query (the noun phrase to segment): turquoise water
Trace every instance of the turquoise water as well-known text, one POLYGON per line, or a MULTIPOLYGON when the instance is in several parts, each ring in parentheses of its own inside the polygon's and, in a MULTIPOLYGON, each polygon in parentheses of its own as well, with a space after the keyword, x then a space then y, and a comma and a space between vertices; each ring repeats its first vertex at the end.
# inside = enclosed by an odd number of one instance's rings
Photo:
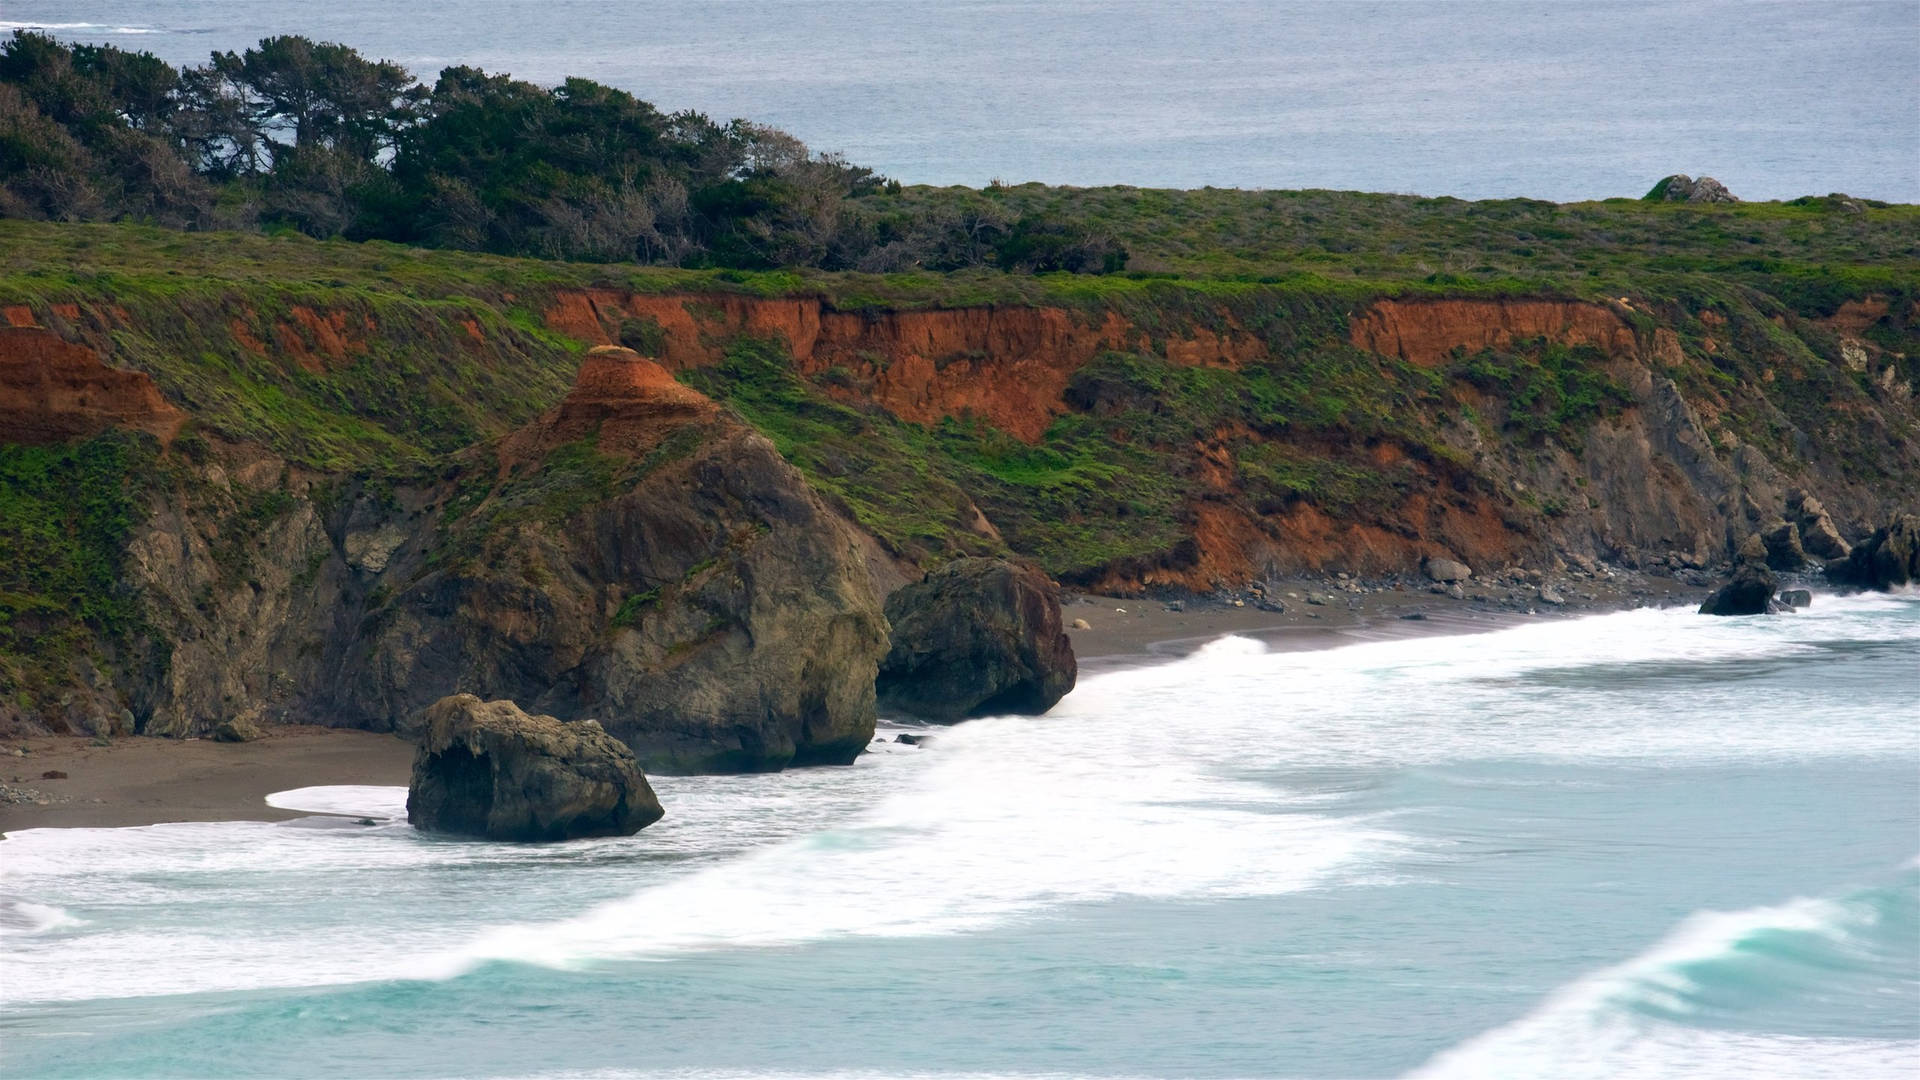
POLYGON ((1174 187, 1328 188, 1559 201, 1641 195, 1668 173, 1712 174, 1745 199, 1774 199, 1837 191, 1896 201, 1920 202, 1920 4, 1889 2, 1616 2, 1425 0, 1414 2, 1204 0, 416 0, 6 0, 0 26, 39 25, 69 37, 151 50, 175 63, 204 63, 210 50, 244 49, 268 34, 301 33, 397 60, 426 76, 460 62, 549 83, 574 74, 628 89, 664 107, 765 121, 908 183, 983 185, 991 180, 1174 187))
POLYGON ((329 787, 280 794, 279 804, 375 816, 372 828, 338 818, 17 833, 0 842, 0 1069, 8 1076, 444 1076, 1907 1077, 1920 1068, 1920 597, 1821 598, 1804 614, 1740 621, 1649 609, 1467 636, 1366 643, 1318 653, 1279 653, 1230 637, 1181 662, 1090 677, 1048 718, 979 720, 937 734, 924 750, 882 743, 856 766, 759 777, 661 778, 668 819, 633 838, 525 848, 421 836, 402 823, 402 789, 329 787))

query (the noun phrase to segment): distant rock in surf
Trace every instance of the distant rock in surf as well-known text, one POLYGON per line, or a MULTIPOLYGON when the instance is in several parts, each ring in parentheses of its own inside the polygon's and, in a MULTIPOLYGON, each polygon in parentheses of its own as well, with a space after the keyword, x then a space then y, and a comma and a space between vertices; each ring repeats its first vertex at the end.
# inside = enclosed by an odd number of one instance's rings
POLYGON ((1811 595, 1810 591, 1802 589, 1784 590, 1779 593, 1779 602, 1788 607, 1795 609, 1810 607, 1811 602, 1811 595))
POLYGON ((1702 614, 1726 616, 1769 614, 1777 583, 1765 560, 1765 549, 1755 536, 1750 538, 1742 547, 1743 556, 1727 583, 1708 596, 1699 609, 1702 614))
POLYGON ((1920 515, 1901 514, 1895 516, 1868 539, 1852 549, 1847 557, 1829 561, 1825 568, 1826 578, 1835 585, 1884 591, 1920 580, 1920 515))
POLYGON ((564 723, 550 716, 530 716, 509 701, 484 702, 469 693, 442 698, 423 712, 408 797, 408 821, 418 828, 509 841, 555 841, 580 837, 630 835, 660 819, 664 814, 631 749, 596 725, 564 723))
POLYGON ((937 569, 920 582, 900 588, 889 597, 884 610, 892 627, 891 650, 880 665, 876 686, 880 707, 944 723, 972 716, 1006 713, 1043 714, 1075 684, 1077 666, 1070 641, 1063 630, 1057 590, 1041 571, 997 559, 966 558, 937 569))

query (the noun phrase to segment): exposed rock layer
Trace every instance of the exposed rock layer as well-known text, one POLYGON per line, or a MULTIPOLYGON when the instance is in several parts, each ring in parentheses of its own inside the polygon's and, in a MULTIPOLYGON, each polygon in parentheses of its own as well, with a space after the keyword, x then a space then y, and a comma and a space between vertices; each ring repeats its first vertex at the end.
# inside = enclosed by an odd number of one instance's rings
POLYGON ((886 647, 884 619, 854 531, 826 507, 766 440, 627 349, 601 349, 587 359, 578 390, 540 422, 508 439, 500 449, 502 468, 523 478, 500 486, 445 543, 470 555, 430 565, 429 552, 405 553, 388 573, 410 583, 383 608, 373 628, 345 653, 334 706, 355 724, 391 726, 440 696, 462 690, 519 701, 567 719, 595 717, 655 771, 752 771, 853 760, 873 735, 875 668, 886 647), (596 467, 619 479, 585 492, 578 512, 542 519, 514 505, 529 494, 567 499, 557 451, 595 438, 596 467))
POLYGON ((1543 300, 1430 300, 1404 301, 1385 299, 1377 301, 1351 321, 1350 340, 1358 347, 1384 355, 1395 356, 1422 367, 1436 368, 1451 355, 1505 346, 1516 341, 1539 338, 1567 345, 1592 345, 1613 353, 1629 353, 1635 346, 1635 335, 1618 313, 1607 307, 1586 302, 1543 300))
POLYGON ((166 441, 176 433, 185 417, 180 410, 165 400, 146 373, 111 368, 89 347, 67 342, 49 330, 36 326, 0 326, 0 439, 32 445, 88 436, 115 427, 144 430, 166 441))
MULTIPOLYGON (((900 581, 881 544, 845 525, 846 506, 822 504, 766 441, 670 375, 716 363, 740 333, 784 340, 810 390, 916 423, 980 421, 1049 452, 1049 425, 1106 404, 1068 393, 1078 367, 1110 349, 1147 351, 1189 368, 1261 368, 1288 377, 1327 356, 1361 358, 1386 374, 1428 366, 1437 397, 1412 397, 1383 425, 1353 431, 1245 424, 1195 432, 1179 450, 1179 534, 1161 550, 1091 566, 1071 582, 1100 589, 1211 588, 1294 571, 1415 574, 1425 558, 1458 559, 1484 573, 1586 557, 1644 566, 1718 566, 1745 535, 1786 520, 1810 557, 1835 560, 1903 505, 1919 472, 1912 351, 1896 351, 1920 307, 1882 297, 1851 300, 1819 319, 1715 304, 1399 298, 1355 305, 1305 346, 1273 314, 1085 311, 1013 307, 907 312, 838 312, 818 300, 593 292, 559 293, 547 308, 552 327, 594 345, 629 338, 659 355, 659 367, 613 352, 591 354, 564 403, 557 374, 530 396, 553 410, 503 441, 450 457, 439 476, 375 482, 304 469, 203 425, 204 457, 173 450, 128 545, 126 580, 143 594, 156 645, 148 654, 81 657, 36 722, 75 731, 207 734, 234 716, 392 727, 439 694, 472 688, 566 717, 599 717, 666 768, 757 768, 851 756, 864 734, 861 669, 886 648, 872 572, 900 581), (1570 347, 1623 390, 1617 407, 1559 438, 1529 441, 1510 426, 1511 394, 1463 380, 1452 357, 1492 348, 1518 367, 1541 342, 1570 347), (1256 500, 1236 449, 1277 446, 1291 462, 1373 471, 1391 484, 1345 503, 1310 493, 1256 500), (792 642, 825 642, 820 664, 792 642), (695 701, 690 715, 657 702, 695 701)), ((9 439, 79 436, 106 422, 166 433, 196 391, 133 371, 163 340, 115 306, 11 307, 9 439), (113 409, 74 410, 38 388, 67 371, 113 388, 113 409), (145 352, 116 344, 149 333, 145 352)), ((371 314, 290 305, 284 314, 235 309, 203 328, 319 380, 369 354, 441 338, 377 325, 371 314)), ((1002 537, 980 498, 974 536, 1002 537)), ((451 348, 482 335, 471 323, 451 348)))

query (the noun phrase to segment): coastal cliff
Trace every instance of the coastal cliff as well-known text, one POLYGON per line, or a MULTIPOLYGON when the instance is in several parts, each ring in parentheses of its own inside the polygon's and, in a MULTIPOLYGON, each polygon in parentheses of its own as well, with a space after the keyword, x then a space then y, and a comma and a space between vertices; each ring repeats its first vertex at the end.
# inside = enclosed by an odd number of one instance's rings
MULTIPOLYGON (((1721 563, 1753 532, 1820 530, 1823 545, 1864 537, 1904 505, 1920 472, 1920 315, 1911 285, 1784 301, 1756 287, 1657 275, 1627 295, 1508 295, 1445 287, 1142 281, 1085 292, 997 295, 955 304, 899 281, 884 303, 848 295, 872 283, 759 283, 663 272, 623 282, 565 280, 561 265, 247 240, 247 281, 190 263, 177 273, 16 278, 0 301, 0 400, 8 497, 0 525, 23 551, 3 592, 0 723, 16 730, 199 735, 232 721, 307 721, 391 730, 446 693, 472 692, 564 718, 597 718, 655 770, 755 769, 851 759, 872 729, 874 670, 888 647, 881 601, 926 569, 966 555, 1010 555, 1083 590, 1204 592, 1295 573, 1410 574, 1435 558, 1495 569, 1591 559, 1660 571, 1721 563)), ((142 234, 95 230, 144 258, 142 234)))

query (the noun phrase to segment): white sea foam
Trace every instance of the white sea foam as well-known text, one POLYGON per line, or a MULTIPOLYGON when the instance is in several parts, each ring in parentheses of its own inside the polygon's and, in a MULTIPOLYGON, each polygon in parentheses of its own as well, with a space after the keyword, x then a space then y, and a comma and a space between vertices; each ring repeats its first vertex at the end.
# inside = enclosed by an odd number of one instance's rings
POLYGON ((265 800, 270 807, 291 811, 382 820, 406 819, 406 788, 365 785, 334 785, 300 788, 269 794, 265 800))
POLYGON ((1530 1014, 1439 1054, 1409 1075, 1409 1080, 1473 1080, 1490 1076, 1563 1080, 1678 1076, 1748 1080, 1753 1077, 1870 1080, 1920 1075, 1920 1040, 1821 1038, 1687 1026, 1672 1019, 1693 1013, 1699 966, 1729 959, 1768 936, 1797 935, 1843 953, 1855 950, 1885 914, 1876 905, 1859 899, 1802 898, 1780 905, 1730 912, 1699 912, 1688 918, 1652 948, 1624 963, 1587 975, 1552 993, 1530 1014))
MULTIPOLYGON (((1109 708, 1115 695, 1130 697, 1132 710, 1148 714, 1186 711, 1238 717, 1268 711, 1263 737, 1285 744, 1285 758, 1299 764, 1420 764, 1491 758, 1573 760, 1641 759, 1666 765, 1724 760, 1867 755, 1920 749, 1920 728, 1884 722, 1888 712, 1830 698, 1815 684, 1774 697, 1766 710, 1754 710, 1742 677, 1765 666, 1820 656, 1831 642, 1920 646, 1920 620, 1881 617, 1917 608, 1915 598, 1880 595, 1845 597, 1820 595, 1809 612, 1762 619, 1719 619, 1684 609, 1644 609, 1578 619, 1542 621, 1484 634, 1371 642, 1318 652, 1264 653, 1259 644, 1235 638, 1215 643, 1181 664, 1116 672, 1096 680, 1102 693, 1069 695, 1055 711, 1064 718, 1109 708), (1690 695, 1682 711, 1648 686, 1690 695)), ((1258 758, 1244 743, 1220 744, 1222 759, 1258 758)), ((1911 686, 1888 685, 1886 707, 1898 711, 1911 686)))
POLYGON ((0 937, 15 935, 37 935, 60 929, 85 925, 85 921, 58 907, 17 900, 0 901, 0 937))
MULTIPOLYGON (((1272 786, 1233 781, 1193 768, 1166 743, 1218 735, 1218 717, 1187 722, 1169 716, 1155 733, 1102 722, 1097 715, 1079 720, 986 719, 941 734, 940 756, 911 789, 894 795, 855 820, 632 895, 566 920, 501 928, 438 958, 428 969, 451 975, 487 959, 569 966, 613 958, 659 956, 692 949, 775 945, 829 937, 940 934, 977 929, 1060 905, 1132 897, 1264 895, 1310 887, 1342 869, 1383 861, 1402 843, 1386 822, 1310 814, 1272 786)), ((1243 650, 1233 643, 1209 655, 1243 650)))
POLYGON ((492 959, 563 966, 842 937, 960 933, 1118 897, 1191 898, 1267 895, 1337 882, 1391 880, 1418 842, 1396 818, 1340 813, 1341 799, 1296 777, 1323 767, 1433 766, 1498 758, 1647 759, 1663 763, 1915 750, 1914 725, 1885 722, 1891 703, 1791 695, 1756 713, 1741 702, 1745 686, 1700 681, 1717 663, 1788 661, 1830 641, 1897 641, 1920 632, 1913 620, 1867 618, 1909 598, 1820 599, 1811 614, 1766 620, 1714 620, 1679 611, 1631 612, 1472 636, 1367 643, 1318 653, 1269 653, 1256 641, 1227 637, 1176 663, 1091 677, 1046 718, 988 718, 939 731, 925 750, 890 744, 851 767, 751 777, 657 777, 668 818, 635 837, 532 847, 429 838, 404 825, 404 788, 309 788, 275 794, 272 805, 380 823, 189 823, 133 829, 26 830, 0 841, 0 882, 9 894, 90 920, 80 933, 8 939, 0 999, 63 1000, 451 975, 492 959), (1608 688, 1623 677, 1660 678, 1662 666, 1681 665, 1693 702, 1679 713, 1608 688), (272 930, 250 930, 247 911, 262 911, 272 930))

